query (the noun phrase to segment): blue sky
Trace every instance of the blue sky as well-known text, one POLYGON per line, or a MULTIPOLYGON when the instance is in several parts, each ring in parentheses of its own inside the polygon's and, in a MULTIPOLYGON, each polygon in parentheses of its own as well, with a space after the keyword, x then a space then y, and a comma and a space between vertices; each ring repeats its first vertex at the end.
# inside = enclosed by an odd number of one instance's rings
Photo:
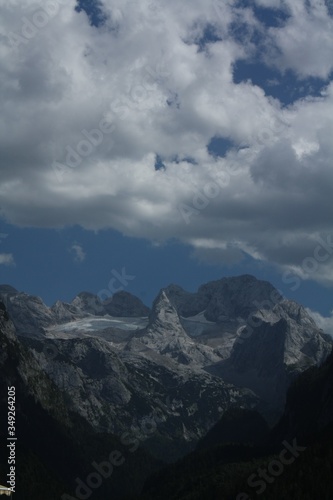
POLYGON ((327 317, 331 316, 333 275, 330 246, 332 227, 333 86, 332 82, 333 24, 331 4, 320 0, 184 1, 149 0, 139 3, 113 0, 72 2, 55 1, 53 11, 46 11, 36 1, 6 2, 1 7, 0 35, 4 41, 1 91, 0 232, 0 281, 42 297, 48 305, 59 299, 69 301, 81 290, 96 292, 107 289, 114 272, 131 275, 124 287, 149 305, 161 287, 173 282, 193 291, 202 283, 225 276, 249 273, 270 281, 286 295, 327 317))
POLYGON ((150 306, 161 288, 171 283, 179 284, 189 291, 194 291, 203 283, 223 277, 246 273, 271 282, 288 298, 295 300, 325 315, 333 305, 330 290, 312 281, 305 280, 293 291, 294 283, 284 283, 280 273, 266 265, 260 265, 250 258, 240 265, 232 265, 226 266, 203 262, 196 258, 191 247, 172 241, 160 246, 152 245, 148 240, 125 237, 116 231, 106 230, 96 233, 77 227, 56 230, 52 229, 43 229, 19 228, 3 223, 2 228, 7 233, 3 233, 1 250, 11 250, 15 257, 15 265, 2 266, 2 283, 10 284, 19 290, 42 297, 45 303, 50 306, 57 300, 70 301, 81 291, 91 291, 104 297, 103 290, 111 290, 108 285, 116 270, 129 284, 116 283, 115 285, 140 297, 143 302, 150 306), (82 254, 74 248, 82 248, 82 254))

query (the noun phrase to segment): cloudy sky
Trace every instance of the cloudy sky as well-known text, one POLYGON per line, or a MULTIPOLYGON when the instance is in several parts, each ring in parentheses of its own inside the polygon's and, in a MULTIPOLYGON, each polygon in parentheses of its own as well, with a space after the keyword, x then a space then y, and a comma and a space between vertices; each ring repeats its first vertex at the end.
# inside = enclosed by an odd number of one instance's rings
POLYGON ((93 291, 127 288, 149 304, 159 289, 172 281, 193 290, 201 283, 229 275, 250 273, 270 281, 286 295, 329 317, 333 304, 332 290, 333 280, 333 169, 333 4, 331 0, 141 0, 103 0, 99 1, 51 0, 3 0, 0 9, 1 112, 0 117, 0 281, 41 296, 49 304, 58 298, 69 300, 82 289, 93 291))

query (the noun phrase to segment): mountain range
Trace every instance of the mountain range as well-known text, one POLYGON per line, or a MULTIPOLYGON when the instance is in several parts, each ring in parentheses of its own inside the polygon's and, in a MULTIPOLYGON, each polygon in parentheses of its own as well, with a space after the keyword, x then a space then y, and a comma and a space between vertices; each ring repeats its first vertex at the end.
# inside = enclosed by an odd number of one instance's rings
MULTIPOLYGON (((15 359, 15 376, 22 388, 22 397, 31 399, 52 423, 52 428, 60 426, 66 439, 73 420, 79 422, 78 429, 93 442, 101 436, 107 436, 120 447, 129 439, 139 445, 147 467, 136 487, 142 486, 144 478, 160 461, 173 462, 194 450, 221 419, 236 408, 248 415, 247 421, 251 422, 253 411, 258 417, 253 418, 254 426, 260 427, 261 420, 271 427, 283 420, 288 389, 296 383, 300 374, 323 364, 332 350, 332 338, 320 330, 302 306, 285 298, 269 283, 248 275, 216 280, 203 285, 193 294, 176 285, 170 285, 160 291, 150 310, 139 298, 125 291, 118 292, 104 302, 90 292, 81 292, 69 303, 58 301, 51 307, 46 306, 41 299, 19 291, 8 285, 0 285, 0 299, 3 304, 1 331, 3 343, 0 365, 8 380, 9 360, 15 359)), ((81 436, 76 436, 70 445, 75 447, 81 436)), ((69 484, 71 479, 66 476, 64 483, 69 484)), ((54 464, 49 464, 50 470, 54 472, 54 464)))

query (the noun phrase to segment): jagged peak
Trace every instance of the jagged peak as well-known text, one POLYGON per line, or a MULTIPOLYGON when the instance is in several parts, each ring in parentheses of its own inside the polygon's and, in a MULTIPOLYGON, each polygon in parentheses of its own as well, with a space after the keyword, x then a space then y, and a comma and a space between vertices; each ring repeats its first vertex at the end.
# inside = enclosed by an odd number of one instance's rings
POLYGON ((121 290, 116 292, 109 298, 105 300, 102 304, 108 314, 112 316, 128 316, 133 317, 138 316, 145 317, 149 315, 150 309, 144 304, 140 298, 133 294, 125 290, 121 290))
POLYGON ((172 283, 173 284, 170 284, 166 287, 162 289, 167 293, 165 294, 171 293, 175 293, 179 292, 184 293, 182 292, 189 293, 191 292, 186 292, 182 287, 176 284, 172 283))
POLYGON ((170 298, 169 298, 167 293, 167 289, 162 289, 157 296, 153 303, 152 311, 152 315, 156 315, 157 314, 162 310, 167 310, 171 313, 177 316, 178 316, 177 312, 175 308, 172 304, 170 298))
POLYGON ((300 324, 305 322, 316 328, 318 328, 314 320, 302 305, 293 300, 284 299, 280 302, 273 308, 274 312, 284 313, 290 318, 300 324))

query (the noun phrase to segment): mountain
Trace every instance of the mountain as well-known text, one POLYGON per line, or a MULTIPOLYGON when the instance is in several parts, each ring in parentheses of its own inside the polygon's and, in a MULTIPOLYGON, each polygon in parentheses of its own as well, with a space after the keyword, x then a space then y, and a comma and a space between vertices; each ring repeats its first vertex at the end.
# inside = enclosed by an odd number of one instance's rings
POLYGON ((251 391, 235 387, 201 370, 181 365, 176 361, 149 349, 142 351, 133 349, 133 342, 124 345, 122 349, 103 339, 90 337, 65 339, 29 339, 25 337, 21 340, 32 352, 39 364, 57 386, 67 395, 69 408, 76 412, 92 425, 96 432, 111 432, 119 435, 131 429, 139 435, 147 448, 158 457, 172 459, 192 448, 197 440, 217 421, 222 412, 231 405, 236 403, 241 406, 252 407, 257 405, 258 399, 251 391))
POLYGON ((272 406, 283 407, 287 389, 297 375, 312 365, 317 365, 323 362, 331 352, 332 344, 331 339, 321 331, 303 307, 293 301, 283 300, 268 309, 263 308, 251 314, 251 323, 249 322, 242 328, 239 338, 234 344, 229 358, 210 367, 209 371, 232 383, 252 389, 263 401, 272 406))
POLYGON ((189 365, 200 368, 215 361, 216 362, 221 358, 209 347, 207 347, 191 338, 182 325, 181 320, 175 308, 167 295, 166 291, 161 291, 157 298, 155 299, 152 312, 149 319, 149 323, 145 330, 140 334, 136 335, 135 341, 127 347, 129 348, 133 346, 134 351, 138 349, 139 343, 155 352, 175 360, 180 364, 189 365))
MULTIPOLYGON (((2 442, 7 442, 7 426, 4 419, 8 411, 7 388, 15 387, 15 424, 17 441, 15 461, 16 475, 15 499, 20 500, 51 500, 83 498, 87 486, 83 486, 90 474, 102 471, 99 476, 101 485, 90 498, 98 500, 111 497, 118 500, 125 494, 133 494, 139 492, 146 477, 160 465, 139 446, 139 441, 134 434, 129 434, 121 439, 109 433, 97 433, 88 422, 70 409, 68 403, 68 395, 62 393, 47 375, 30 351, 18 340, 14 326, 4 305, 0 301, 0 412, 1 416, 0 437, 2 442), (106 465, 99 467, 114 452, 118 458, 118 466, 114 466, 115 472, 105 477, 106 465)), ((0 473, 1 483, 5 484, 8 471, 8 450, 3 445, 0 456, 0 473)))
POLYGON ((137 298, 126 292, 118 292, 102 303, 94 293, 82 292, 69 304, 58 301, 49 309, 38 297, 33 297, 6 286, 0 287, 0 295, 6 303, 21 343, 33 356, 45 374, 65 396, 68 409, 78 415, 98 433, 111 433, 120 436, 130 428, 140 435, 140 442, 157 457, 171 461, 195 448, 196 444, 216 423, 225 412, 234 407, 259 411, 272 425, 283 411, 287 389, 296 376, 311 366, 317 366, 329 355, 333 341, 319 329, 301 306, 286 299, 268 282, 258 280, 252 276, 246 275, 218 280, 203 285, 194 293, 187 292, 177 285, 171 285, 160 291, 150 310, 137 298))
POLYGON ((41 298, 24 293, 17 290, 9 285, 0 285, 0 297, 6 306, 19 335, 24 336, 38 338, 44 337, 47 329, 53 326, 63 324, 92 316, 95 317, 101 317, 110 315, 116 317, 134 317, 148 316, 150 311, 148 307, 144 305, 140 299, 127 292, 121 291, 117 292, 110 298, 102 302, 97 295, 87 292, 81 292, 69 303, 58 301, 50 308, 45 305, 41 298))
POLYGON ((15 327, 19 335, 24 335, 36 337, 43 336, 45 328, 52 324, 54 320, 52 313, 48 307, 43 302, 41 298, 29 295, 25 293, 17 291, 16 289, 7 285, 2 285, 0 288, 0 298, 6 306, 7 310, 15 325, 15 327))
POLYGON ((320 367, 311 367, 296 378, 288 391, 286 406, 280 421, 269 433, 266 424, 258 414, 237 408, 228 410, 217 423, 200 442, 196 450, 179 461, 156 472, 147 480, 139 500, 151 500, 157 498, 161 500, 214 500, 227 499, 248 500, 260 495, 263 500, 278 500, 282 498, 286 500, 311 500, 318 498, 329 500, 333 497, 333 483, 331 471, 333 470, 333 352, 320 367))
POLYGON ((165 293, 180 315, 186 318, 191 316, 195 316, 203 311, 206 319, 213 322, 223 322, 228 319, 235 320, 239 318, 247 319, 251 313, 257 311, 259 305, 268 300, 272 300, 276 302, 281 301, 282 297, 276 289, 268 282, 256 279, 253 275, 242 275, 240 276, 224 278, 201 285, 196 293, 185 292, 180 286, 171 285, 165 289, 165 293))
POLYGON ((312 437, 317 435, 323 431, 327 426, 333 425, 333 351, 321 366, 313 366, 300 375, 292 384, 288 391, 286 402, 285 409, 280 421, 272 433, 272 437, 276 442, 280 442, 282 436, 289 439, 294 437, 303 442, 307 441, 311 441, 312 437))
POLYGON ((108 299, 103 302, 103 306, 106 313, 112 316, 121 317, 144 317, 149 315, 150 309, 146 306, 143 303, 139 298, 125 291, 119 291, 112 295, 112 297, 108 299))
POLYGON ((208 449, 227 444, 245 444, 258 445, 266 443, 269 433, 269 427, 266 421, 261 414, 256 411, 237 407, 232 407, 224 413, 221 418, 208 432, 199 442, 196 448, 198 450, 208 449))

